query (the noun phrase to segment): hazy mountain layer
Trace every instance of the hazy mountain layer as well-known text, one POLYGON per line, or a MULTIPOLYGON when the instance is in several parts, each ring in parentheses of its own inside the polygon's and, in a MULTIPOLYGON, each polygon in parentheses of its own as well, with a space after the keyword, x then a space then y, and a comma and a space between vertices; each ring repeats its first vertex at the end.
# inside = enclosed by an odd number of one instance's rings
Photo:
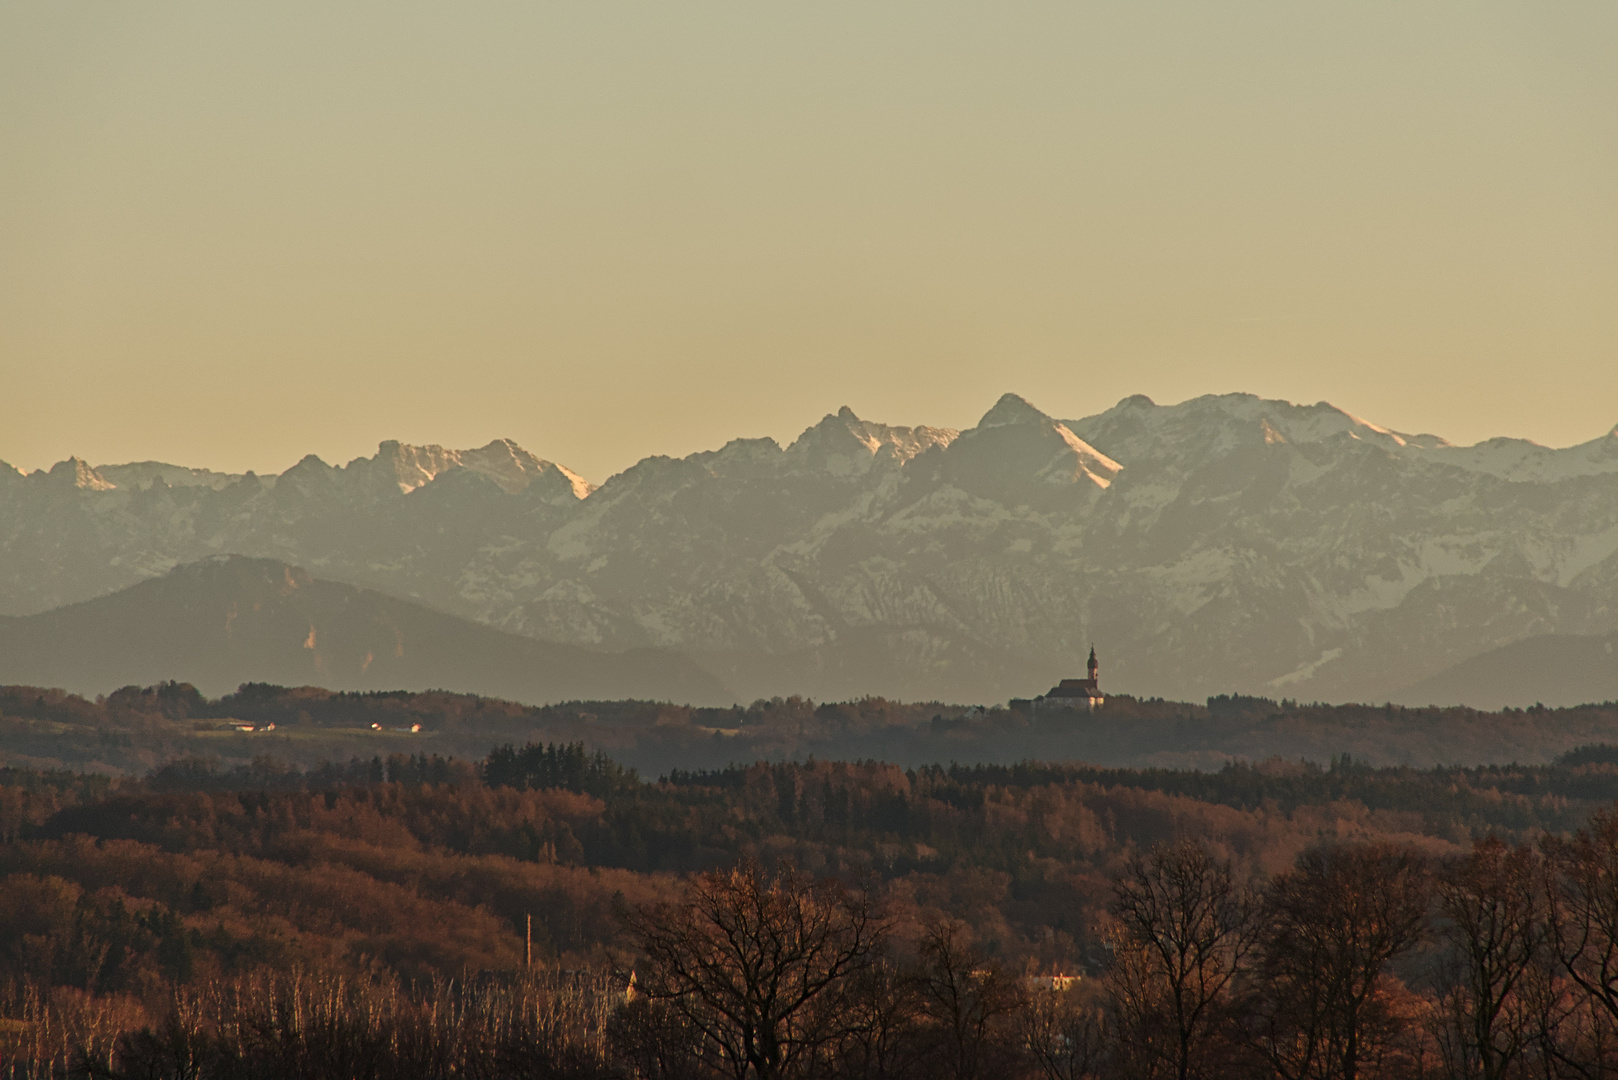
POLYGON ((1618 702, 1618 634, 1600 635, 1546 634, 1493 649, 1403 689, 1392 697, 1398 703, 1417 705, 1438 702, 1466 704, 1481 709, 1524 708, 1539 704, 1554 708, 1589 703, 1618 702))
POLYGON ((221 556, 194 563, 104 597, 26 617, 0 619, 0 682, 59 687, 91 694, 172 679, 190 682, 209 694, 225 693, 246 682, 323 686, 335 690, 479 689, 532 704, 613 696, 707 704, 727 704, 735 697, 706 672, 679 655, 650 648, 612 654, 531 640, 353 586, 313 579, 306 572, 273 560, 221 556))
POLYGON ((865 694, 987 702, 1044 691, 1095 642, 1106 687, 1186 699, 1229 690, 1313 700, 1379 700, 1485 650, 1538 633, 1599 634, 1618 629, 1618 432, 1562 451, 1500 438, 1470 448, 1384 430, 1337 410, 1226 394, 1163 407, 1137 396, 1093 417, 1060 422, 1008 394, 969 432, 876 425, 842 409, 783 448, 770 439, 745 439, 682 459, 651 457, 596 487, 505 442, 463 452, 395 444, 336 469, 310 456, 277 478, 229 477, 151 464, 97 470, 76 459, 28 476, 0 469, 0 607, 20 614, 90 597, 217 551, 274 557, 550 642, 683 650, 744 696, 800 693, 828 700, 865 694))

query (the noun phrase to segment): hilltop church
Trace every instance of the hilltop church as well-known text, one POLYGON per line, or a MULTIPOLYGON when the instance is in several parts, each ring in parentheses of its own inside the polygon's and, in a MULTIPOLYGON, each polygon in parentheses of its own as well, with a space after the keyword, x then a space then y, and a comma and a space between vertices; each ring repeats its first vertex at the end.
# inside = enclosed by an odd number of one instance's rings
POLYGON ((1009 703, 1011 710, 1023 712, 1038 712, 1068 709, 1080 709, 1089 711, 1099 708, 1105 700, 1098 686, 1099 663, 1092 645, 1087 664, 1087 679, 1069 678, 1063 679, 1047 693, 1033 699, 1012 699, 1009 703))

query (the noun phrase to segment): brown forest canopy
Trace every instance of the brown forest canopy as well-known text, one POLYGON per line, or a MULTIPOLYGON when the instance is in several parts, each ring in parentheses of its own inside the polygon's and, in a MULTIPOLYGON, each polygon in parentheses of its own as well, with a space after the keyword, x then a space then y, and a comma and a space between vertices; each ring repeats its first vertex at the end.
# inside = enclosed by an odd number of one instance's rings
POLYGON ((765 763, 644 780, 582 744, 498 748, 480 762, 397 753, 304 771, 269 757, 229 768, 193 759, 173 762, 140 779, 14 769, 0 772, 0 871, 4 871, 10 963, 38 978, 111 989, 304 958, 360 970, 375 964, 413 975, 511 966, 520 958, 522 920, 531 913, 541 955, 575 965, 599 963, 623 944, 611 913, 615 897, 644 898, 664 891, 676 875, 728 865, 741 856, 792 863, 813 874, 876 875, 911 904, 970 921, 991 954, 1070 969, 1095 962, 1093 926, 1110 877, 1128 854, 1185 835, 1198 836, 1249 873, 1272 872, 1321 839, 1381 839, 1435 852, 1459 850, 1484 833, 1520 839, 1575 829, 1592 810, 1618 797, 1618 750, 1590 747, 1549 766, 1422 769, 1372 767, 1341 758, 1325 767, 1275 761, 1206 772, 1108 769, 1072 764, 903 768, 872 762, 765 763), (81 945, 31 953, 22 937, 61 933, 81 945))

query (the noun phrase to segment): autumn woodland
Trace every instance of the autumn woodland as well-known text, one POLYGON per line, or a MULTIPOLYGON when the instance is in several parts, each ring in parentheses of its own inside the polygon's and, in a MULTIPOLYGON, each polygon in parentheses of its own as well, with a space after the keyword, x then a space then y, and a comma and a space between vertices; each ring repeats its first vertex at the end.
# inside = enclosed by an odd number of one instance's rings
MULTIPOLYGON (((378 752, 339 759, 191 754, 120 772, 35 761, 0 770, 0 1059, 7 1077, 685 1077, 1216 1078, 1277 1080, 1599 1078, 1618 1063, 1618 748, 1588 744, 1542 764, 1460 768, 1276 759, 1198 770, 1041 763, 914 766, 811 758, 641 773, 582 739, 493 741, 476 757, 377 741, 378 752)), ((12 687, 0 692, 5 722, 34 727, 106 719, 128 753, 218 726, 219 703, 170 685, 89 700, 12 687)), ((224 710, 280 731, 449 724, 445 700, 397 695, 327 695, 259 688, 224 710)), ((867 701, 833 708, 848 728, 910 707, 867 701)), ((760 703, 754 723, 793 709, 832 725, 825 706, 760 703)), ((508 715, 500 703, 454 699, 468 740, 471 714, 508 715)), ((1479 715, 1478 725, 1549 722, 1532 713, 1479 715)), ((914 721, 928 733, 973 720, 914 721)), ((1197 707, 1210 724, 1231 701, 1197 707)))

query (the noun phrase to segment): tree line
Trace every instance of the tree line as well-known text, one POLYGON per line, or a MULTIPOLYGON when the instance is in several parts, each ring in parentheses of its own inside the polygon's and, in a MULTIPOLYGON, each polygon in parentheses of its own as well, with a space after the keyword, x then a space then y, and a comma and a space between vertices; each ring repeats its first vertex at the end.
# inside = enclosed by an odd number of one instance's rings
POLYGON ((537 706, 444 691, 357 693, 251 683, 211 700, 186 683, 130 686, 93 700, 38 686, 0 686, 0 750, 41 767, 139 774, 158 762, 188 755, 217 756, 243 763, 264 752, 314 768, 323 762, 425 745, 445 756, 476 760, 495 742, 580 743, 650 775, 762 760, 881 760, 913 767, 959 759, 1008 765, 1025 760, 1079 760, 1123 766, 1158 764, 1214 770, 1230 759, 1327 759, 1342 752, 1379 765, 1542 760, 1586 743, 1618 743, 1618 701, 1559 709, 1480 711, 1467 708, 1313 703, 1222 695, 1197 704, 1109 693, 1106 708, 1077 717, 938 702, 904 702, 874 697, 832 703, 782 696, 724 708, 697 708, 650 701, 576 701, 537 706))

